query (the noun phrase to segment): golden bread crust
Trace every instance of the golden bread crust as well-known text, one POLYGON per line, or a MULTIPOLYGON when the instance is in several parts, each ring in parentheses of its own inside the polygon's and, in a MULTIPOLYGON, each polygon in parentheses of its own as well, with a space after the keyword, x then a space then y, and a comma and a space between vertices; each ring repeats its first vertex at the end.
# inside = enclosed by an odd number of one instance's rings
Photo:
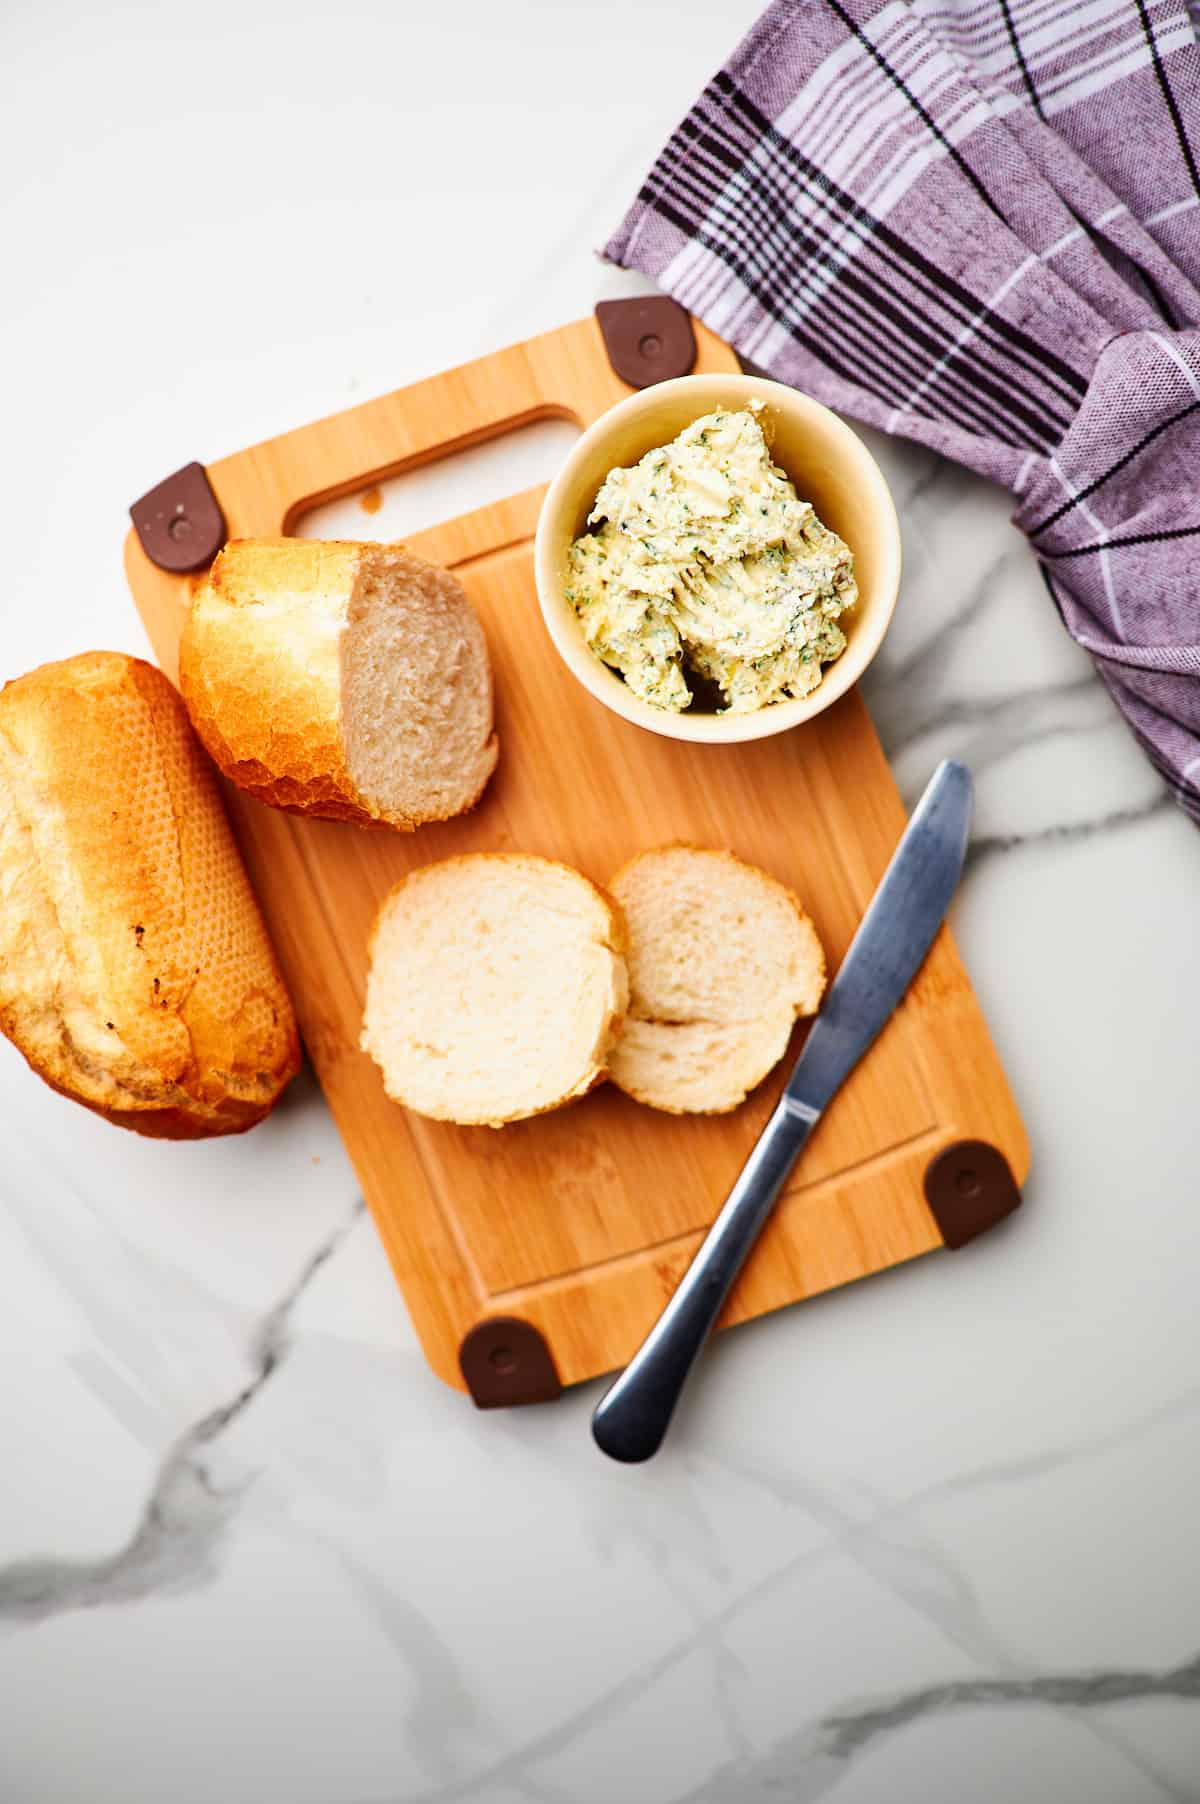
POLYGON ((192 723, 217 767, 240 788, 265 803, 299 813, 355 821, 370 820, 351 780, 340 736, 340 681, 338 647, 365 547, 348 542, 328 542, 316 550, 303 540, 234 540, 217 556, 206 582, 194 592, 180 643, 180 687, 192 723), (275 602, 278 597, 288 598, 282 611, 275 602))
POLYGON ((221 805, 215 778, 167 678, 143 661, 113 653, 91 653, 37 669, 0 691, 0 867, 8 901, 0 921, 0 1026, 48 1084, 117 1123, 154 1136, 181 1138, 242 1131, 264 1117, 299 1066, 299 1043, 292 1009, 221 805))
MULTIPOLYGON (((348 764, 342 705, 342 645, 360 578, 385 555, 403 554, 403 548, 361 541, 232 540, 216 558, 208 577, 194 592, 180 644, 180 687, 194 727, 215 763, 230 781, 257 800, 288 812, 367 825, 388 825, 404 831, 469 810, 478 802, 497 762, 497 741, 491 735, 480 780, 458 806, 383 813, 362 794, 348 764)), ((437 572, 468 612, 470 606, 453 576, 437 572)), ((482 634, 474 623, 490 697, 490 674, 482 634)), ((428 574, 432 568, 407 559, 428 574)))

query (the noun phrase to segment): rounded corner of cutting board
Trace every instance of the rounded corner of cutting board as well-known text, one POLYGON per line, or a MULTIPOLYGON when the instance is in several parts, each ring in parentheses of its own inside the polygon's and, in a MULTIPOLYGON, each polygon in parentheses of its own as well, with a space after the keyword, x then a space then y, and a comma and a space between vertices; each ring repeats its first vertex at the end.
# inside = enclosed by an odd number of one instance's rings
POLYGON ((434 1377, 447 1388, 464 1398, 470 1398, 469 1390, 456 1359, 448 1359, 446 1347, 421 1341, 421 1348, 427 1364, 434 1377))
POLYGON ((1023 1119, 1014 1109, 1014 1117, 1016 1130, 1015 1141, 1008 1155, 1014 1178, 1019 1189, 1023 1191, 1031 1173, 1032 1163, 1032 1148, 1023 1119))
POLYGON ((141 611, 144 604, 143 599, 147 584, 147 578, 153 568, 144 550, 135 528, 131 524, 126 531, 122 541, 122 563, 127 582, 141 611))

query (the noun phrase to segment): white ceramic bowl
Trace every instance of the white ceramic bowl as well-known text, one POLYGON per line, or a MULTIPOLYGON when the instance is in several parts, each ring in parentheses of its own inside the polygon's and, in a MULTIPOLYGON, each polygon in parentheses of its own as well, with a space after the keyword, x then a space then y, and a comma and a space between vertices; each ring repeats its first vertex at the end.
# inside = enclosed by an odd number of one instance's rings
POLYGON ((653 386, 619 402, 583 433, 549 488, 540 511, 535 548, 535 575, 541 610, 553 642, 568 668, 591 694, 621 717, 660 735, 693 742, 730 743, 772 735, 810 720, 840 698, 860 677, 883 640, 898 594, 901 560, 899 524, 888 487, 875 460, 855 432, 827 408, 798 391, 766 379, 733 372, 688 376, 653 386), (775 462, 788 474, 801 498, 812 502, 820 519, 847 542, 853 552, 859 595, 857 606, 840 619, 848 644, 811 694, 743 715, 686 711, 679 714, 646 705, 586 644, 577 615, 564 593, 569 545, 582 532, 600 486, 611 468, 631 465, 652 448, 667 444, 689 423, 718 407, 743 408, 753 399, 763 402, 775 462))

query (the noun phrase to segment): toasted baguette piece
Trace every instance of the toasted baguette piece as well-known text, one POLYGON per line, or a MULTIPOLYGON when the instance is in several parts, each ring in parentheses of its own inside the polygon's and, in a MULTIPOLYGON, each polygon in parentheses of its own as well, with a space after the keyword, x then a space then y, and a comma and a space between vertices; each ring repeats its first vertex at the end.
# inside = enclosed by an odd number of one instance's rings
POLYGON ((612 901, 575 870, 544 858, 514 854, 468 854, 413 871, 383 899, 373 932, 361 1046, 379 1063, 389 1095, 427 1117, 495 1127, 550 1110, 586 1092, 605 1075, 608 1053, 628 1001, 623 925, 612 901))
POLYGON ((227 777, 261 801, 293 812, 406 829, 461 813, 477 802, 496 764, 491 670, 483 632, 458 579, 394 545, 281 539, 233 541, 225 547, 193 599, 180 646, 180 685, 193 722, 210 754, 227 777))
POLYGON ((784 1055, 796 1016, 815 1013, 825 985, 825 958, 813 925, 790 889, 727 852, 675 846, 641 854, 621 869, 609 885, 627 920, 630 987, 629 1017, 610 1062, 612 1080, 638 1100, 667 1112, 723 1113, 736 1107, 784 1055))
POLYGON ((117 653, 91 653, 39 668, 0 690, 0 1027, 48 1084, 118 1124, 158 1138, 192 1138, 243 1131, 266 1115, 299 1065, 299 1046, 292 1009, 220 802, 215 779, 170 682, 150 664, 117 653))

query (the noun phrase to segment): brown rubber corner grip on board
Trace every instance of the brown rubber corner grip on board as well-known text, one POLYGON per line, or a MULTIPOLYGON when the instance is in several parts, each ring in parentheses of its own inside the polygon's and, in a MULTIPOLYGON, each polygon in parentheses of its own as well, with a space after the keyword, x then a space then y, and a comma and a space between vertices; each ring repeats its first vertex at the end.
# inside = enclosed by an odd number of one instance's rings
POLYGON ((599 301, 594 309, 612 369, 625 382, 637 390, 690 373, 696 361, 697 346, 690 314, 674 300, 662 294, 599 301))
POLYGON ((981 1140, 962 1140, 948 1145, 927 1166, 924 1179, 925 1195, 947 1248, 953 1250, 962 1247, 1014 1211, 1021 1204, 1021 1193, 1006 1158, 995 1146, 981 1140))
POLYGON ((169 573, 182 574, 210 564, 226 540, 225 520, 203 465, 194 461, 174 473, 134 503, 129 513, 143 549, 154 564, 169 573))
POLYGON ((496 1316, 479 1323, 466 1334, 459 1349, 459 1366, 475 1405, 483 1409, 552 1401, 561 1395, 562 1384, 550 1350, 537 1328, 521 1318, 496 1316))

